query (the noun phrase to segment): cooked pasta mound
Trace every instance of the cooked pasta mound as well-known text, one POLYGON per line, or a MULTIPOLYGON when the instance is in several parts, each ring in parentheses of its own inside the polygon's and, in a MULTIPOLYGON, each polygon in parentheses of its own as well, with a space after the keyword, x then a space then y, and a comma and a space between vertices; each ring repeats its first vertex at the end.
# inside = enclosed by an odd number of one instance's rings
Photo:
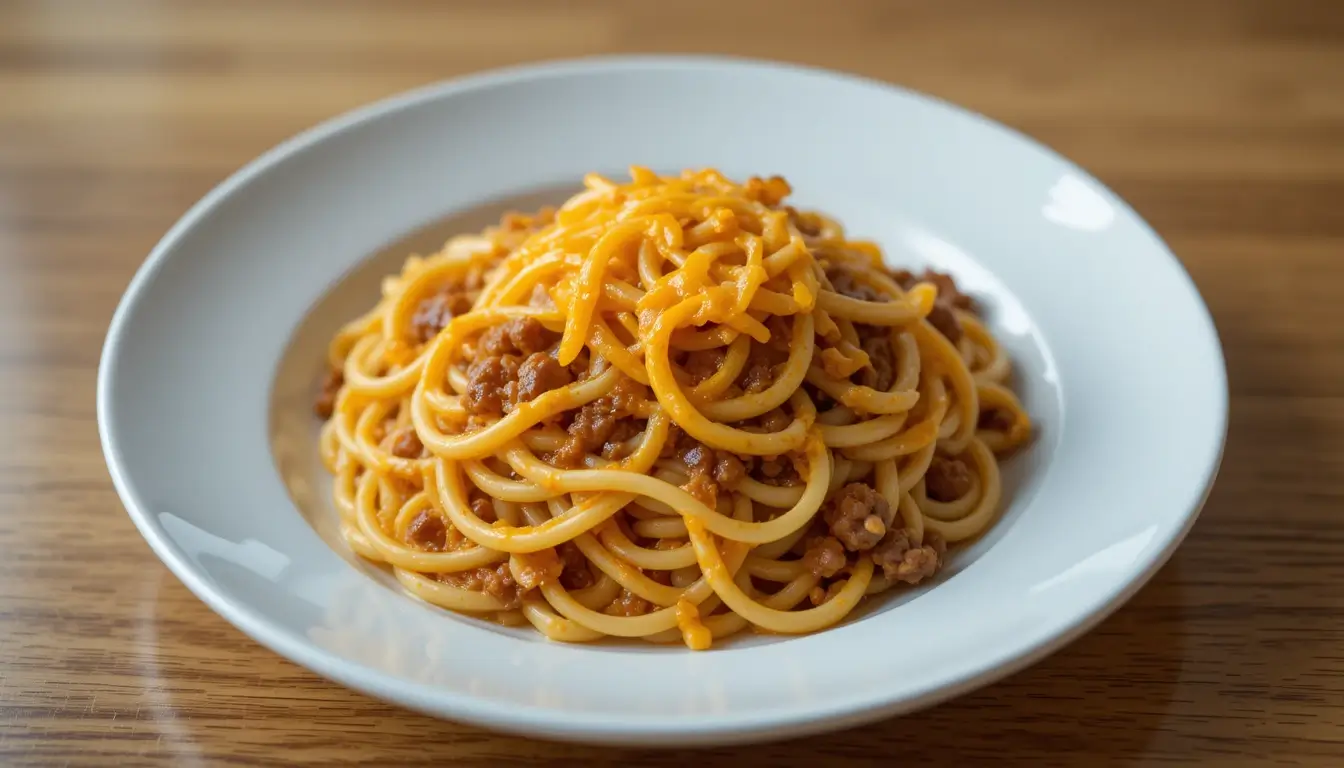
POLYGON ((556 210, 507 217, 484 233, 454 238, 432 257, 410 256, 399 274, 386 278, 377 306, 339 330, 329 348, 330 375, 318 399, 322 457, 331 473, 345 540, 361 556, 389 567, 407 591, 442 608, 535 628, 556 641, 591 641, 608 636, 683 643, 696 650, 744 629, 797 635, 840 623, 865 597, 935 578, 952 546, 991 527, 1002 503, 998 458, 1029 439, 1033 425, 1008 384, 1011 363, 950 275, 890 269, 873 243, 849 239, 837 220, 784 205, 791 187, 779 176, 734 182, 711 168, 668 177, 635 167, 627 184, 589 174, 582 190, 556 210))

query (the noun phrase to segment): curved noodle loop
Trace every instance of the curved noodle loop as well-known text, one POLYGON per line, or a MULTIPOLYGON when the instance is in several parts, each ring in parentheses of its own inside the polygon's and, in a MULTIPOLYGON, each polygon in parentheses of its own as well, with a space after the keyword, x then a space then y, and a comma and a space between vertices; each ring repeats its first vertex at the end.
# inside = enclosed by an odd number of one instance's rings
POLYGON ((529 623, 553 640, 581 642, 614 636, 708 648, 713 640, 750 628, 773 633, 809 633, 841 622, 867 595, 930 578, 943 566, 947 545, 977 536, 994 523, 1001 495, 997 457, 1031 439, 1032 423, 1009 386, 1011 362, 948 275, 889 270, 872 243, 849 240, 836 220, 783 205, 790 186, 780 177, 736 183, 709 169, 667 178, 637 167, 624 185, 593 174, 560 209, 507 217, 480 235, 457 237, 431 257, 410 256, 400 274, 386 278, 378 305, 340 330, 329 347, 330 374, 316 406, 324 422, 320 445, 347 542, 360 556, 389 566, 408 592, 443 607, 512 624, 529 623))

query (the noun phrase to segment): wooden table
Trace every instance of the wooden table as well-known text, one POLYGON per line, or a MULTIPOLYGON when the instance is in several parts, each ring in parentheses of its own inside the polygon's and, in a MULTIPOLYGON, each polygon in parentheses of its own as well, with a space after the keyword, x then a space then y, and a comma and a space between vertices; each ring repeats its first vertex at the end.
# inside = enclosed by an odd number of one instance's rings
POLYGON ((734 765, 757 755, 776 765, 814 765, 823 757, 896 765, 1120 765, 1174 763, 1344 766, 1344 243, 1344 2, 1157 0, 1114 2, 643 2, 294 2, 274 0, 0 2, 0 762, 47 764, 378 762, 388 764, 734 765), (153 556, 122 511, 98 448, 93 392, 99 350, 110 315, 134 269, 176 217, 227 174, 290 134, 354 106, 433 80, 520 61, 618 51, 698 51, 793 59, 890 79, 959 102, 1044 140, 1086 167, 1132 202, 1182 257, 1210 304, 1225 344, 1232 390, 1230 436, 1221 478, 1193 535, 1151 585, 1093 633, 1014 678, 921 714, 805 742, 691 754, 589 749, 503 737, 406 713, 324 681, 258 646, 199 603, 153 556))

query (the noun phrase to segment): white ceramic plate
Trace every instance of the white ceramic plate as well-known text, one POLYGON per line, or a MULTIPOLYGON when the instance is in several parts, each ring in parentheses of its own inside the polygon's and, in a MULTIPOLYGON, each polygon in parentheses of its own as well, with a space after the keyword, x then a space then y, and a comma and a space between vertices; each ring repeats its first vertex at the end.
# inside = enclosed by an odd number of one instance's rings
POLYGON ((1227 382, 1216 332, 1197 292, 1173 255, 1130 208, 1090 176, 1042 147, 990 121, 929 98, 855 77, 773 64, 698 58, 622 58, 525 67, 438 85, 381 102, 313 129, 259 158, 206 196, 163 238, 132 282, 111 324, 99 375, 98 410, 103 446, 116 486, 133 520, 158 555, 194 593, 255 640, 324 676, 410 708, 497 729, 567 739, 616 743, 719 743, 801 735, 913 710, 999 678, 1062 646, 1123 602, 1167 559, 1194 520, 1216 472, 1225 430, 1227 382), (812 636, 739 640, 704 654, 643 644, 565 645, 456 616, 406 597, 389 577, 352 555, 338 537, 310 409, 330 333, 375 301, 378 280, 413 250, 427 251, 455 232, 478 230, 505 209, 562 200, 589 170, 621 175, 630 163, 667 171, 714 165, 734 177, 780 173, 794 185, 796 204, 833 213, 855 234, 880 241, 894 263, 941 266, 986 304, 991 325, 1016 360, 1016 387, 1039 427, 1034 446, 1006 463, 1007 511, 989 535, 958 555, 937 583, 876 604, 843 625, 812 636))

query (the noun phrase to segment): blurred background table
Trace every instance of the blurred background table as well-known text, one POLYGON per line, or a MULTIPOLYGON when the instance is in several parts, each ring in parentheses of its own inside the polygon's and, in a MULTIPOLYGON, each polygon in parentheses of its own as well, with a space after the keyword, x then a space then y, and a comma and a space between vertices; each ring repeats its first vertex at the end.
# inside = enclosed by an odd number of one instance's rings
POLYGON ((214 0, 156 2, 0 0, 0 763, 58 764, 378 762, 385 764, 738 765, 749 756, 776 765, 815 765, 827 758, 887 765, 1157 765, 1344 765, 1344 248, 1344 1, 1216 0, 857 2, 493 2, 214 0), (99 351, 108 320, 127 281, 158 238, 198 197, 260 152, 308 126, 363 103, 438 79, 516 62, 608 52, 716 52, 793 60, 880 77, 944 97, 1023 130, 1079 162, 1133 203, 1182 257, 1210 305, 1225 343, 1232 391, 1230 436, 1222 476, 1198 526, 1170 564, 1129 604, 1087 637, 1013 678, 929 711, 805 742, 695 753, 601 750, 509 738, 409 714, 326 682, 255 644, 199 603, 153 556, 122 511, 99 452, 93 393, 99 351))

